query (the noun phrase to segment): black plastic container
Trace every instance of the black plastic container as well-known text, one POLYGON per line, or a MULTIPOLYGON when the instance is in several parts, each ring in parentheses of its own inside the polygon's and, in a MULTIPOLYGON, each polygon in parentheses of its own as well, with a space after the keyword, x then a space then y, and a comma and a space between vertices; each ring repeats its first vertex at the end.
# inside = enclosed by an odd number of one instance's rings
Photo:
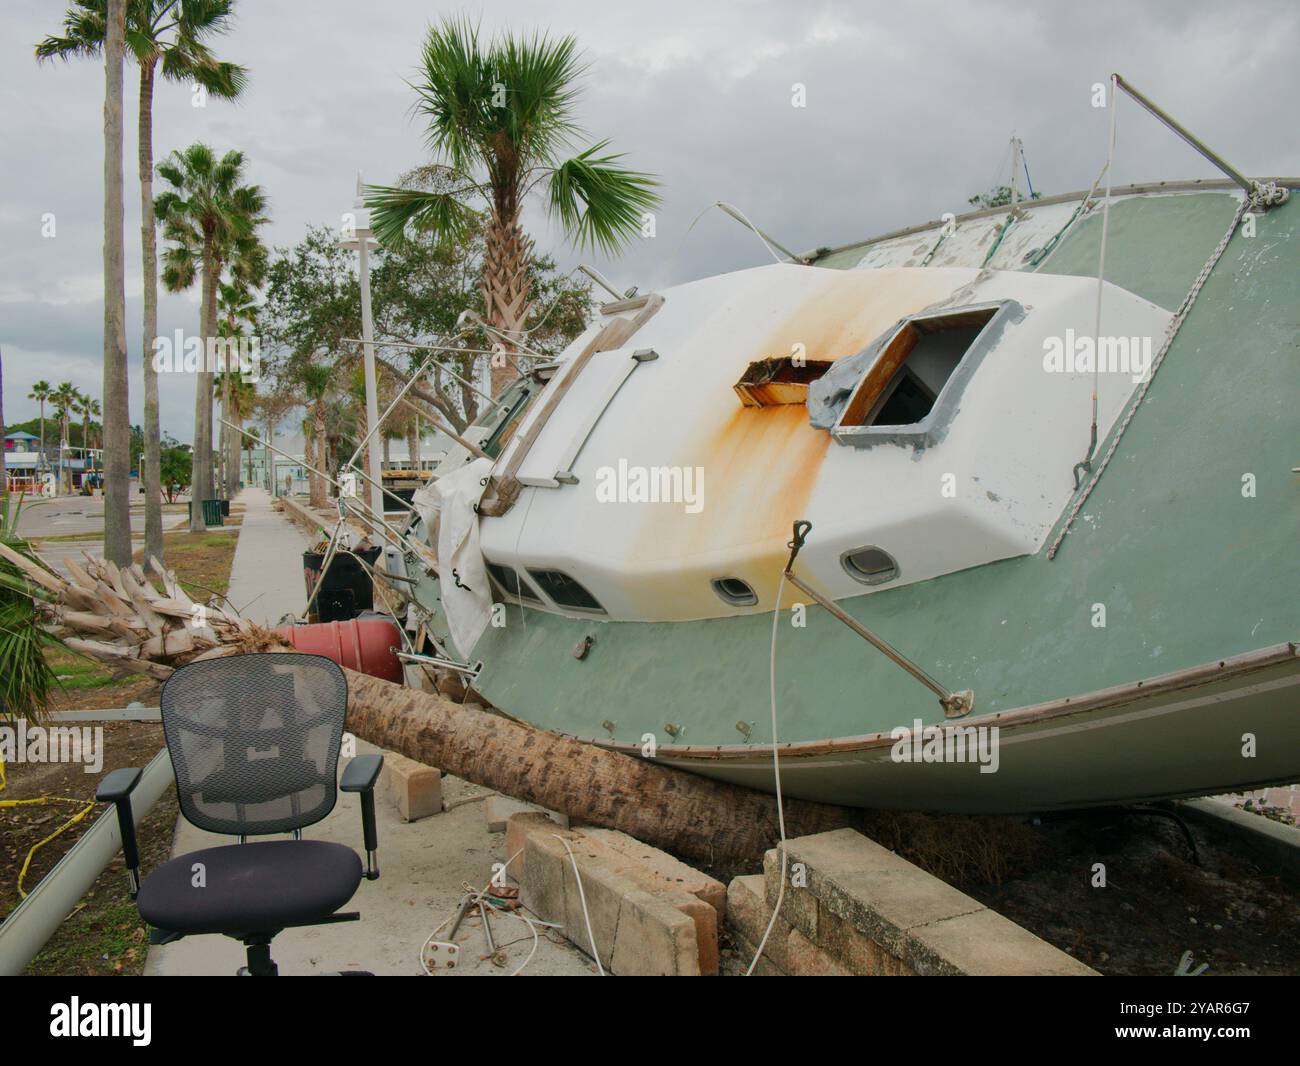
MULTIPOLYGON (((350 555, 336 553, 323 576, 321 570, 326 554, 308 551, 303 553, 304 577, 308 598, 319 581, 320 589, 316 596, 313 613, 320 622, 346 621, 374 608, 372 579, 356 558, 350 555)), ((381 545, 354 552, 370 567, 374 567, 382 551, 381 545)))

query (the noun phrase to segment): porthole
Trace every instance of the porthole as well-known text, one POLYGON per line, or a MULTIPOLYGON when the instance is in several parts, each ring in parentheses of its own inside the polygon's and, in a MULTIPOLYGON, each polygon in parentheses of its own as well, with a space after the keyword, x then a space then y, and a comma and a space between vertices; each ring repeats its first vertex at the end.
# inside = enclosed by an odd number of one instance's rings
POLYGON ((841 557, 841 564, 849 576, 862 583, 872 585, 881 584, 894 580, 898 575, 898 566, 896 560, 886 551, 876 546, 867 546, 846 552, 841 557))
POLYGON ((758 598, 751 586, 743 580, 735 577, 727 577, 713 580, 711 585, 715 593, 725 602, 734 606, 751 606, 757 604, 758 598))
POLYGON ((575 610, 604 613, 604 609, 591 593, 571 576, 556 570, 530 569, 528 572, 541 590, 558 606, 575 610))

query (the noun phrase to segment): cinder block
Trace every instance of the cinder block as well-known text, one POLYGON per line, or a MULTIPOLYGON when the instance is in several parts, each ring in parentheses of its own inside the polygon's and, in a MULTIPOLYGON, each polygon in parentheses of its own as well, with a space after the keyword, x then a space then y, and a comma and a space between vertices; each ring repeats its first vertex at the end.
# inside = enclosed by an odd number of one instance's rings
MULTIPOLYGON (((765 897, 764 877, 760 875, 735 877, 728 886, 728 925, 751 949, 745 961, 746 968, 753 958, 770 920, 772 911, 765 897)), ((778 916, 765 946, 763 959, 784 973, 788 973, 788 939, 791 928, 783 916, 778 916)))
MULTIPOLYGON (((565 851, 563 862, 564 890, 564 930, 566 937, 588 955, 598 953, 602 964, 606 968, 620 974, 624 971, 614 969, 615 942, 626 894, 637 890, 635 883, 575 850, 573 861, 565 851), (578 870, 581 875, 581 892, 574 871, 574 859, 578 864, 578 870), (585 900, 586 916, 582 909, 585 900), (587 917, 591 924, 588 932, 587 917)), ((563 841, 554 841, 563 852, 563 841)))
POLYGON ((441 772, 396 753, 385 753, 383 772, 387 794, 396 807, 402 820, 409 822, 441 812, 443 808, 441 772))
POLYGON ((507 848, 522 848, 521 897, 525 906, 546 920, 562 924, 565 937, 586 953, 592 954, 592 936, 602 964, 615 974, 700 974, 702 938, 706 965, 717 973, 717 914, 712 906, 677 888, 658 886, 655 891, 646 891, 641 881, 652 880, 631 861, 578 832, 563 830, 539 812, 523 812, 512 815, 507 824, 507 848), (592 927, 590 937, 583 911, 583 898, 592 927), (689 944, 682 941, 682 929, 687 930, 689 944))
POLYGON ((547 813, 538 809, 516 812, 508 817, 506 824, 505 857, 507 861, 507 875, 518 883, 524 880, 524 864, 522 852, 529 834, 535 829, 546 829, 552 833, 558 827, 547 813))
POLYGON ((853 976, 851 971, 828 953, 809 940, 797 929, 791 929, 786 942, 787 974, 794 976, 853 976))
POLYGON ((718 924, 726 920, 727 887, 724 883, 692 867, 661 850, 648 845, 625 833, 615 830, 590 827, 584 827, 579 830, 583 836, 603 844, 610 850, 632 861, 640 868, 647 871, 665 886, 674 886, 711 905, 717 913, 718 924))
MULTIPOLYGON (((787 886, 782 915, 807 943, 792 934, 786 941, 786 959, 777 961, 788 973, 825 972, 827 958, 849 972, 871 975, 946 974, 1019 974, 1032 975, 1089 974, 1093 971, 970 897, 854 831, 845 829, 787 841, 789 863, 802 863, 809 888, 792 890, 787 886), (827 957, 821 960, 808 949, 821 951, 827 957)), ((776 850, 765 855, 765 895, 772 900, 780 884, 776 850)))
POLYGON ((523 874, 520 880, 520 898, 525 907, 544 920, 563 924, 566 920, 565 903, 565 864, 567 860, 562 844, 548 834, 535 832, 526 834, 523 855, 523 874))
POLYGON ((854 974, 866 976, 907 976, 915 974, 902 960, 892 955, 868 935, 855 928, 852 924, 825 909, 819 909, 817 946, 839 960, 854 974))
MULTIPOLYGON (((739 955, 741 966, 741 973, 746 973, 757 951, 756 945, 752 944, 732 928, 730 935, 730 939, 735 950, 739 955)), ((757 961, 752 970, 751 976, 788 976, 771 961, 766 951, 764 956, 757 961)))
MULTIPOLYGON (((808 887, 796 887, 792 882, 796 872, 794 868, 796 860, 787 845, 787 858, 785 880, 785 890, 782 903, 782 916, 791 926, 800 930, 804 936, 812 940, 816 939, 818 912, 817 899, 811 889, 810 870, 803 870, 803 877, 808 880, 808 887)), ((772 849, 764 854, 764 888, 769 911, 776 906, 781 886, 781 863, 778 849, 772 849)))
POLYGON ((996 912, 984 910, 928 924, 912 930, 908 934, 907 960, 917 973, 923 975, 1028 976, 1098 976, 1094 970, 996 912))
POLYGON ((488 832, 505 832, 509 818, 516 813, 542 813, 548 815, 554 823, 568 829, 568 819, 566 815, 547 810, 537 805, 499 794, 493 794, 484 799, 484 809, 488 832))
POLYGON ((700 976, 695 924, 690 917, 650 893, 634 888, 623 894, 610 970, 617 975, 654 976, 700 976))

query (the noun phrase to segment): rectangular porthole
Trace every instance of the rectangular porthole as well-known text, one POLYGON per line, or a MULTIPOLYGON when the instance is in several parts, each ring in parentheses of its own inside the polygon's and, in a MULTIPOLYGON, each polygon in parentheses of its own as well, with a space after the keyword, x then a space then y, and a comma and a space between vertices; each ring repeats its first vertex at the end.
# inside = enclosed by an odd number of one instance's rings
POLYGON ((514 568, 500 564, 490 563, 484 563, 489 575, 497 587, 505 594, 526 602, 540 602, 539 598, 529 584, 520 578, 517 572, 514 568))
POLYGON ((733 387, 744 406, 761 407, 802 404, 806 402, 809 384, 824 375, 832 364, 824 360, 797 360, 792 356, 782 356, 751 362, 740 379, 733 387))
POLYGON ((902 427, 918 424, 929 415, 944 387, 977 338, 998 311, 997 306, 915 318, 906 321, 884 347, 852 395, 839 422, 840 427, 902 427))
POLYGON ((562 572, 555 570, 542 570, 530 569, 528 573, 547 596, 558 606, 575 610, 605 613, 601 605, 589 591, 573 578, 562 572))

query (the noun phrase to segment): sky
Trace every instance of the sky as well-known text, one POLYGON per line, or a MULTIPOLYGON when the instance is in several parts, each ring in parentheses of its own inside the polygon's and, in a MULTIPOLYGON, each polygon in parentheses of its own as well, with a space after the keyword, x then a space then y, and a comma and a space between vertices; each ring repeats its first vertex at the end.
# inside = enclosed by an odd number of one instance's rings
MULTIPOLYGON (((411 106, 421 39, 432 20, 466 14, 488 33, 505 29, 576 36, 588 65, 577 111, 590 142, 609 137, 631 165, 658 175, 664 200, 651 238, 640 239, 615 259, 569 247, 538 201, 527 206, 524 226, 563 269, 591 262, 623 287, 657 288, 770 261, 756 236, 708 205, 729 200, 782 243, 797 250, 836 246, 967 209, 967 198, 1008 180, 1011 134, 1021 138, 1034 187, 1046 195, 1088 188, 1106 158, 1107 111, 1091 107, 1092 87, 1117 70, 1248 175, 1300 175, 1294 104, 1300 97, 1300 4, 1282 2, 917 2, 913 3, 661 2, 646 5, 560 0, 453 5, 407 0, 239 0, 232 30, 213 44, 219 56, 250 68, 250 88, 236 105, 213 99, 195 108, 188 86, 162 84, 153 109, 155 156, 198 141, 246 152, 249 179, 262 185, 270 201, 269 245, 292 246, 312 222, 337 226, 354 199, 356 176, 382 184, 429 157, 411 106)), ((36 65, 31 49, 44 34, 60 31, 64 5, 56 0, 6 0, 0 19, 0 349, 4 362, 4 417, 9 424, 35 416, 31 383, 67 381, 99 398, 102 361, 102 63, 83 60, 36 65)), ((1220 176, 1214 168, 1128 100, 1119 101, 1115 183, 1220 176)), ((136 68, 126 65, 126 286, 132 422, 142 421, 139 187, 136 178, 136 68)), ((160 380, 162 429, 182 441, 192 440, 194 379, 170 373, 160 380)), ((197 294, 160 295, 159 333, 197 327, 197 294)))

